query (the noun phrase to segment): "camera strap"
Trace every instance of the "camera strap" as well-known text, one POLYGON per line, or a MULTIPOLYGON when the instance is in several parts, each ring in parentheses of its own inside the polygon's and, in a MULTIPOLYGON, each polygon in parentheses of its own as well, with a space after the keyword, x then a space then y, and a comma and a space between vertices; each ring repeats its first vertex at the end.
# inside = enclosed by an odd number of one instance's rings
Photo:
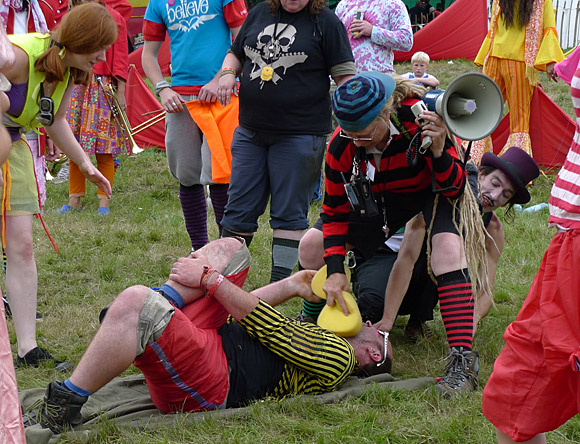
POLYGON ((407 129, 401 122, 396 115, 392 114, 390 116, 391 123, 392 122, 399 132, 408 140, 412 140, 412 136, 411 135, 407 129))

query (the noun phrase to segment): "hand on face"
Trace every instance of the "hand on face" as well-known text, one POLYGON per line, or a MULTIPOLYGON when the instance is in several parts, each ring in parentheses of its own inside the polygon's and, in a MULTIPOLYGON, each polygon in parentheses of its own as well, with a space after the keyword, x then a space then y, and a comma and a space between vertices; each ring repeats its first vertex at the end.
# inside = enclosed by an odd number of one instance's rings
POLYGON ((172 280, 184 286, 192 288, 199 288, 202 275, 204 271, 204 267, 209 265, 207 258, 201 253, 196 251, 186 258, 179 258, 178 261, 173 264, 169 277, 172 280))

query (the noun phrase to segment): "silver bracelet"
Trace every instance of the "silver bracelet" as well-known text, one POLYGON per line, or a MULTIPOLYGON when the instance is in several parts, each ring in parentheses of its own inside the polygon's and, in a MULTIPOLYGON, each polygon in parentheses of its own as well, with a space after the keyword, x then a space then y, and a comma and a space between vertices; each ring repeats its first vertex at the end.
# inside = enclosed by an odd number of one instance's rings
POLYGON ((171 86, 169 82, 167 80, 163 79, 155 84, 155 90, 154 88, 155 95, 159 96, 160 93, 162 89, 169 88, 171 88, 171 86))

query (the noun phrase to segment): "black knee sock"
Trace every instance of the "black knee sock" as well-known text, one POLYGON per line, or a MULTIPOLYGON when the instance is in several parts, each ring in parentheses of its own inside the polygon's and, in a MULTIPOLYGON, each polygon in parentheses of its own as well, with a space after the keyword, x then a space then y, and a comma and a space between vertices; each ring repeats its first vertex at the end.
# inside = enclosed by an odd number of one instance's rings
POLYGON ((254 235, 245 235, 239 234, 232 232, 226 228, 222 228, 221 238, 222 236, 223 238, 230 237, 239 237, 244 239, 246 243, 246 247, 247 245, 248 249, 253 239, 254 235))

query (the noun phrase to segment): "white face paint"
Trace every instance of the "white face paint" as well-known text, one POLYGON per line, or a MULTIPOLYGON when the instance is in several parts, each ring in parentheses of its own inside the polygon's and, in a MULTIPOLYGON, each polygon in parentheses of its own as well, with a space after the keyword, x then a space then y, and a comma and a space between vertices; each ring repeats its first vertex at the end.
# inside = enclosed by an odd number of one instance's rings
POLYGON ((484 212, 490 212, 500 207, 507 205, 509 201, 516 193, 516 189, 506 175, 500 169, 496 169, 486 175, 482 172, 479 173, 479 193, 484 212))

